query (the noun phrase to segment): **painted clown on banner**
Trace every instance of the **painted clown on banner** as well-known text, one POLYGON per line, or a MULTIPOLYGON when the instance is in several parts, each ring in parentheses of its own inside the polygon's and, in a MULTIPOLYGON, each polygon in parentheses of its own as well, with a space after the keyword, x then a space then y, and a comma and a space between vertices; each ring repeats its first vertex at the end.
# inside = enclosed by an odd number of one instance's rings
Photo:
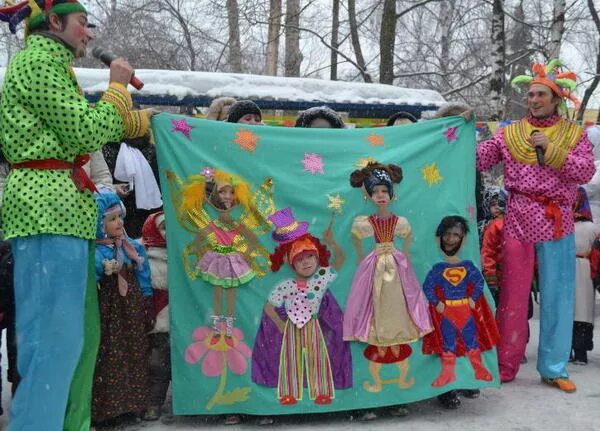
MULTIPOLYGON (((461 117, 449 117, 402 126, 373 129, 323 129, 264 127, 204 120, 160 113, 153 120, 167 218, 169 299, 174 414, 217 414, 240 413, 267 415, 330 412, 401 404, 430 398, 452 389, 496 387, 499 383, 495 349, 479 333, 474 344, 465 329, 456 337, 467 340, 471 357, 487 373, 474 372, 470 362, 457 357, 453 380, 442 387, 431 385, 442 367, 439 352, 423 354, 423 343, 438 330, 422 285, 428 272, 440 259, 433 233, 445 214, 462 215, 471 230, 476 232, 474 184, 475 172, 475 125, 461 117)), ((478 268, 479 255, 477 234, 464 237, 460 256, 478 268)), ((477 304, 490 292, 479 283, 474 299, 477 304)))
POLYGON ((292 405, 302 399, 303 387, 307 385, 309 398, 317 404, 330 404, 335 396, 335 388, 346 389, 352 386, 352 364, 349 345, 342 339, 342 328, 343 314, 329 286, 337 279, 337 273, 346 258, 333 236, 331 223, 323 235, 325 244, 308 232, 308 223, 295 221, 290 208, 275 212, 270 218, 275 227, 271 237, 279 244, 271 256, 271 268, 276 273, 285 262, 293 269, 295 276, 278 284, 270 293, 256 338, 252 363, 252 379, 255 383, 272 387, 277 386, 277 397, 282 405, 292 405), (335 251, 335 260, 329 265, 330 252, 327 245, 335 251))

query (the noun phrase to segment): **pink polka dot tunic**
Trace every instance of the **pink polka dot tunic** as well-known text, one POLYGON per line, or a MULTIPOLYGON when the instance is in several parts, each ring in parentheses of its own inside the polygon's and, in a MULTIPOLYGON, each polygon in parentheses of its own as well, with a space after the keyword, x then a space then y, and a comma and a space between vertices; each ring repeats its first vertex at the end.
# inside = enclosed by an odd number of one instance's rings
MULTIPOLYGON (((591 144, 585 132, 569 153, 563 165, 557 169, 550 166, 540 166, 536 164, 527 164, 517 161, 510 152, 505 142, 504 129, 499 129, 492 139, 483 142, 477 146, 477 170, 486 171, 500 162, 504 162, 504 184, 509 193, 505 222, 505 232, 516 240, 534 243, 555 240, 555 222, 545 216, 546 205, 538 200, 549 199, 559 207, 562 218, 562 229, 558 233, 560 238, 572 234, 574 230, 573 207, 576 196, 577 185, 589 182, 595 170, 591 144)), ((557 122, 560 117, 556 116, 547 124, 533 124, 532 119, 527 120, 539 129, 557 122)))

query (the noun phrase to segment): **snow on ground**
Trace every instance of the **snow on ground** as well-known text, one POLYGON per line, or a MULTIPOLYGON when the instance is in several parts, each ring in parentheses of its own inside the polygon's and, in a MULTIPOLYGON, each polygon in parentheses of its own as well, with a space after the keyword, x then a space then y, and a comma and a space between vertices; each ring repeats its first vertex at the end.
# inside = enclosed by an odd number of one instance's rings
MULTIPOLYGON (((589 364, 585 366, 570 365, 571 376, 578 386, 578 391, 573 394, 566 394, 542 384, 535 369, 537 342, 540 322, 534 317, 531 322, 532 338, 527 350, 528 363, 523 365, 516 380, 497 389, 485 389, 477 400, 463 399, 462 407, 454 411, 444 410, 433 400, 408 405, 410 413, 407 417, 397 418, 383 415, 372 422, 358 422, 350 419, 347 413, 279 417, 273 427, 290 431, 320 428, 332 431, 353 429, 364 430, 391 430, 402 429, 436 431, 590 431, 600 430, 600 347, 589 355, 589 364)), ((135 424, 119 429, 125 431, 175 431, 208 430, 216 428, 235 430, 257 429, 256 420, 250 417, 242 426, 223 427, 219 417, 175 417, 171 423, 156 422, 135 424)), ((3 406, 7 412, 9 392, 7 385, 3 385, 3 406)), ((0 418, 0 430, 6 429, 6 414, 0 418)), ((595 332, 595 345, 600 346, 600 329, 595 332)), ((4 359, 1 367, 5 370, 4 359)))

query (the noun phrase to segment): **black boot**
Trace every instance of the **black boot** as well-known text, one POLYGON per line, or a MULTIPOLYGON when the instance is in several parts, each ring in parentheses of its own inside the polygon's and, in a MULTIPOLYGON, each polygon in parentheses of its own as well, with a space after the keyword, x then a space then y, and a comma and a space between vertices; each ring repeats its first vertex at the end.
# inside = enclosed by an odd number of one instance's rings
POLYGON ((467 389, 463 390, 459 390, 460 395, 461 395, 467 398, 472 399, 478 398, 480 395, 480 390, 478 389, 467 389))
POLYGON ((574 321, 573 326, 572 351, 570 360, 573 364, 580 365, 587 365, 588 361, 587 356, 587 351, 591 351, 593 348, 593 333, 594 325, 591 323, 578 321, 574 321))
POLYGON ((447 409, 456 409, 461 406, 461 402, 458 396, 457 391, 453 390, 437 396, 437 399, 442 406, 447 409))
POLYGON ((575 349, 573 350, 572 363, 575 365, 587 365, 588 361, 587 355, 587 351, 584 349, 575 349))

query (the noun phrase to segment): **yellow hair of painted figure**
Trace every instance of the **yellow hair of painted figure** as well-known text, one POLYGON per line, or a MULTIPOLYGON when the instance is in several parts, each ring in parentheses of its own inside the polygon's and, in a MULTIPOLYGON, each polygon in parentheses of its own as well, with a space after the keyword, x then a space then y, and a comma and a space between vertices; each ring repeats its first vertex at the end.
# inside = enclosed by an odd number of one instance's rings
POLYGON ((178 221, 183 228, 190 232, 202 234, 184 248, 183 253, 185 270, 190 278, 195 280, 198 276, 197 263, 205 252, 214 248, 211 240, 212 236, 204 230, 211 224, 222 225, 229 228, 232 223, 243 227, 238 234, 232 246, 234 250, 247 256, 249 265, 258 276, 262 276, 269 272, 270 265, 269 258, 269 252, 254 239, 249 244, 249 238, 254 235, 263 234, 271 230, 267 217, 275 211, 275 207, 272 196, 273 182, 271 178, 266 178, 252 194, 249 184, 240 177, 223 171, 212 170, 209 179, 215 183, 215 192, 226 186, 232 186, 235 197, 242 209, 241 215, 232 220, 221 220, 219 216, 215 219, 209 212, 207 207, 209 203, 206 194, 207 178, 203 175, 192 175, 183 180, 172 171, 167 171, 166 176, 169 182, 171 200, 178 221), (244 235, 244 229, 248 230, 244 235))
MULTIPOLYGON (((232 186, 237 201, 241 204, 244 209, 251 210, 251 195, 250 188, 247 183, 238 176, 219 170, 214 170, 214 181, 218 190, 226 186, 232 186)), ((204 204, 206 192, 206 178, 202 175, 194 175, 187 178, 189 183, 182 188, 182 193, 181 210, 188 211, 198 208, 204 204)))

